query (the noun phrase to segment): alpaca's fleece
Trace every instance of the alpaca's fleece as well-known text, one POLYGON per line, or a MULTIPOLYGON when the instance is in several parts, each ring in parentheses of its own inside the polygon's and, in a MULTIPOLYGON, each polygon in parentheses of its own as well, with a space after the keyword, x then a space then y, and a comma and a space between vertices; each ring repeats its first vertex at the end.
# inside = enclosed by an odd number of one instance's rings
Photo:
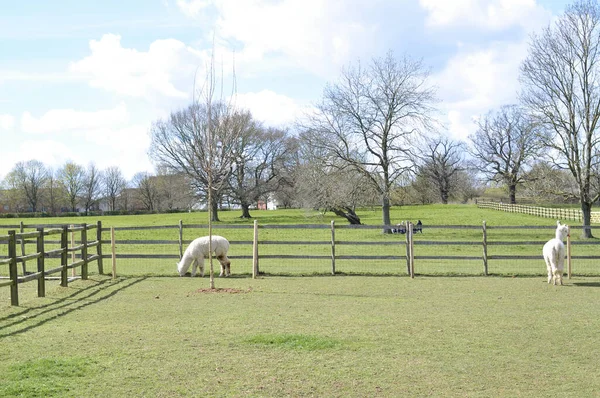
MULTIPOLYGON (((181 261, 176 265, 180 276, 184 276, 189 268, 193 263, 191 275, 193 278, 196 274, 197 268, 199 265, 201 276, 204 276, 204 258, 208 258, 209 254, 209 236, 203 236, 192 241, 184 253, 181 261)), ((212 237, 211 248, 214 255, 220 263, 221 268, 220 275, 230 276, 230 261, 227 257, 227 253, 229 249, 229 243, 227 239, 221 236, 213 235, 212 237)))
POLYGON ((560 221, 557 221, 557 227, 554 238, 548 241, 543 248, 543 256, 546 263, 548 276, 548 283, 550 283, 563 285, 564 257, 565 259, 565 246, 563 242, 568 234, 568 225, 560 225, 560 221))

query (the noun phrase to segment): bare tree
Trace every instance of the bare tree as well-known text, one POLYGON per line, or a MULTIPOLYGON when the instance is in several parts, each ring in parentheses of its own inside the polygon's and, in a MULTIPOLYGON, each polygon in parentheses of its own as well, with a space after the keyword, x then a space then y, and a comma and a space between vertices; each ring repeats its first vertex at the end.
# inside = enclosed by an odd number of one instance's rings
POLYGON ((390 52, 383 58, 376 58, 365 68, 358 64, 343 70, 341 77, 337 83, 326 87, 321 101, 313 114, 309 116, 304 127, 311 132, 313 145, 325 148, 332 167, 351 167, 363 175, 367 180, 370 187, 378 193, 381 199, 383 224, 390 225, 390 196, 392 188, 397 180, 413 168, 412 140, 422 127, 429 127, 432 121, 430 117, 433 110, 434 96, 434 89, 426 84, 428 75, 420 61, 415 61, 405 57, 399 60, 390 52))
POLYGON ((471 141, 470 152, 474 158, 477 168, 486 176, 488 180, 503 184, 508 190, 510 203, 516 203, 516 193, 518 185, 523 182, 526 175, 525 171, 527 163, 536 159, 540 152, 541 146, 540 135, 536 133, 533 122, 528 116, 523 109, 515 105, 506 105, 495 111, 491 111, 476 122, 478 128, 476 132, 468 137, 471 141))
POLYGON ((86 215, 90 214, 89 213, 98 202, 102 189, 102 172, 91 162, 85 172, 83 194, 83 203, 85 214, 86 215))
POLYGON ((133 185, 135 186, 138 200, 147 211, 156 211, 159 206, 159 191, 157 178, 151 175, 147 172, 140 172, 133 176, 133 185))
POLYGON ((106 198, 108 201, 110 211, 114 211, 117 210, 117 202, 123 193, 127 186, 127 183, 122 173, 120 168, 117 166, 113 166, 106 169, 103 175, 104 185, 103 183, 106 198))
POLYGON ((174 173, 183 173, 188 176, 195 191, 200 194, 206 192, 207 202, 212 214, 211 221, 218 221, 218 199, 227 181, 233 165, 233 157, 236 141, 243 127, 233 111, 224 103, 212 103, 209 107, 203 104, 196 103, 189 106, 183 110, 172 113, 168 119, 155 122, 151 130, 152 141, 150 154, 154 160, 174 173), (211 181, 212 192, 208 188, 211 181))
POLYGON ((65 188, 68 201, 72 212, 77 211, 77 204, 84 192, 86 175, 84 167, 72 162, 67 162, 59 169, 58 174, 60 180, 65 188))
POLYGON ((58 173, 53 170, 54 169, 48 168, 48 178, 44 189, 46 193, 45 197, 48 205, 47 208, 49 213, 53 215, 56 214, 61 203, 64 203, 65 193, 64 186, 60 180, 58 173))
POLYGON ((331 166, 322 148, 312 145, 309 134, 301 134, 298 141, 300 161, 295 170, 295 190, 296 200, 305 208, 318 209, 324 212, 331 212, 346 219, 350 224, 361 224, 360 218, 356 211, 357 207, 371 205, 377 202, 377 197, 365 175, 353 168, 349 167, 344 168, 331 166))
MULTIPOLYGON (((538 123, 550 133, 548 137, 544 137, 544 143, 548 149, 548 154, 555 165, 570 171, 577 182, 579 200, 582 212, 584 226, 589 226, 591 221, 591 208, 600 195, 592 189, 593 174, 598 160, 594 155, 599 143, 598 124, 600 117, 600 18, 600 7, 595 0, 581 0, 568 7, 564 14, 554 24, 549 26, 539 35, 532 36, 529 49, 529 54, 521 66, 522 100, 538 123)), ((584 228, 584 237, 592 237, 591 229, 584 228)))
MULTIPOLYGON (((230 99, 226 100, 223 95, 223 80, 221 75, 220 98, 215 100, 215 92, 217 88, 217 76, 215 72, 214 49, 207 69, 204 82, 198 87, 194 78, 192 104, 185 109, 171 114, 170 118, 156 122, 151 129, 152 140, 150 150, 151 157, 160 165, 165 166, 174 172, 180 172, 188 175, 196 191, 200 192, 204 189, 207 193, 207 200, 209 212, 209 237, 212 237, 212 221, 218 221, 218 199, 227 182, 233 163, 233 148, 241 131, 241 126, 237 123, 235 102, 235 71, 233 71, 233 85, 230 99)), ((212 255, 210 261, 210 288, 214 288, 214 277, 212 255)), ((209 253, 212 249, 212 239, 209 239, 209 253)))
POLYGON ((234 150, 234 166, 230 178, 230 184, 231 192, 235 200, 239 201, 242 208, 241 218, 251 218, 249 209, 252 204, 271 193, 275 192, 283 181, 281 177, 284 172, 293 147, 290 142, 285 131, 273 128, 264 128, 252 120, 249 112, 239 115, 248 121, 243 122, 246 126, 242 130, 234 150))
POLYGON ((419 160, 418 174, 420 174, 431 182, 438 192, 439 198, 443 204, 448 204, 448 200, 458 186, 457 173, 464 170, 466 166, 463 155, 466 150, 466 146, 462 142, 453 140, 443 135, 426 138, 423 149, 418 156, 419 160))
POLYGON ((18 162, 9 174, 9 179, 12 180, 12 185, 19 190, 22 191, 29 207, 31 212, 38 212, 38 207, 41 202, 41 194, 43 189, 46 184, 49 177, 49 172, 45 165, 41 162, 36 160, 18 162))
POLYGON ((545 161, 537 161, 527 173, 526 182, 524 185, 524 193, 538 203, 560 203, 572 200, 578 200, 577 192, 578 190, 577 184, 571 173, 567 170, 555 167, 552 163, 545 161))

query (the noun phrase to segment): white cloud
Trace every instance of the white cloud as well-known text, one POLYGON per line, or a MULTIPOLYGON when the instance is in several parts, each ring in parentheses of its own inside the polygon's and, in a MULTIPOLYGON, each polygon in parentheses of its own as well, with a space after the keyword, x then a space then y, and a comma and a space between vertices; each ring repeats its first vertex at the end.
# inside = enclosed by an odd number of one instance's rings
POLYGON ((12 130, 15 124, 15 120, 13 116, 8 114, 0 114, 0 130, 12 130))
POLYGON ((276 127, 284 127, 294 121, 296 117, 300 116, 302 108, 294 99, 274 92, 269 90, 263 90, 257 93, 236 94, 236 104, 240 107, 251 111, 254 119, 264 122, 266 125, 276 127))
POLYGON ((498 43, 485 50, 469 52, 462 51, 450 58, 443 71, 431 77, 438 88, 438 96, 445 99, 440 107, 446 116, 450 132, 458 138, 465 139, 469 133, 473 132, 475 127, 473 119, 497 107, 517 102, 519 67, 527 52, 527 44, 523 43, 498 43))
POLYGON ((61 109, 51 110, 47 112, 39 118, 35 118, 28 112, 24 112, 21 119, 21 128, 23 132, 45 134, 75 132, 87 129, 93 129, 121 124, 128 120, 128 113, 125 104, 122 103, 113 109, 90 112, 78 111, 71 109, 61 109))
POLYGON ((179 40, 171 39, 154 41, 146 52, 122 47, 120 35, 106 34, 99 40, 90 40, 91 55, 83 59, 70 64, 69 69, 75 75, 88 78, 91 86, 131 97, 144 97, 156 95, 179 98, 185 98, 190 95, 189 88, 196 66, 200 64, 201 54, 187 46, 179 40), (182 76, 186 79, 184 89, 177 88, 182 76))
POLYGON ((434 27, 457 26, 474 26, 489 29, 501 29, 516 25, 525 27, 536 25, 543 20, 548 20, 548 13, 536 4, 536 0, 419 0, 419 4, 428 12, 427 24, 434 27))
POLYGON ((78 111, 71 109, 57 109, 48 111, 38 118, 25 111, 21 120, 21 130, 26 140, 12 138, 12 145, 19 148, 12 152, 8 160, 4 159, 0 166, 5 163, 9 170, 20 160, 32 158, 43 162, 50 167, 58 168, 68 160, 86 166, 92 161, 102 170, 112 166, 118 166, 127 178, 131 178, 136 172, 154 170, 147 154, 150 143, 150 138, 148 133, 149 123, 131 123, 128 110, 123 102, 114 108, 90 112, 78 111), (41 134, 49 138, 41 140, 35 139, 41 134))
POLYGON ((217 12, 216 33, 222 40, 242 43, 242 51, 236 53, 236 61, 246 66, 258 62, 263 69, 271 67, 300 68, 327 77, 338 72, 340 67, 355 59, 358 54, 369 55, 374 48, 376 30, 374 26, 359 21, 360 13, 357 9, 364 7, 366 12, 372 5, 358 1, 349 7, 347 2, 338 0, 284 0, 280 1, 262 0, 179 0, 177 3, 181 10, 190 17, 205 18, 209 7, 217 12))

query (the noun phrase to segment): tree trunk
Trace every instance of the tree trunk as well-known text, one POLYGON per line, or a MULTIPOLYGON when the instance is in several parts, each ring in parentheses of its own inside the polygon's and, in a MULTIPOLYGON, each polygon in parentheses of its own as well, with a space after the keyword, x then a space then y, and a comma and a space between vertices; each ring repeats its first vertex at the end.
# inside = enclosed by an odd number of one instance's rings
POLYGON ((242 203, 241 205, 242 209, 242 215, 239 217, 244 219, 248 219, 252 218, 250 214, 249 209, 250 205, 246 203, 242 203))
POLYGON ((361 222, 359 216, 357 216, 354 210, 348 207, 344 207, 346 208, 331 208, 331 211, 338 216, 346 218, 350 224, 355 225, 361 225, 361 222))
POLYGON ((211 215, 211 221, 216 222, 220 221, 218 217, 218 205, 219 205, 218 201, 215 197, 215 195, 213 195, 211 199, 211 210, 212 208, 211 215))
POLYGON ((591 224, 591 214, 592 204, 584 201, 583 199, 581 202, 581 207, 583 219, 583 232, 582 237, 587 239, 588 238, 593 238, 592 232, 590 228, 589 227, 591 224))
MULTIPOLYGON (((382 200, 382 207, 383 225, 391 225, 390 209, 390 205, 389 196, 386 194, 384 194, 382 200)), ((388 234, 392 234, 391 228, 385 228, 383 232, 388 234)))
POLYGON ((516 204, 516 184, 512 183, 509 186, 509 198, 510 204, 516 204))

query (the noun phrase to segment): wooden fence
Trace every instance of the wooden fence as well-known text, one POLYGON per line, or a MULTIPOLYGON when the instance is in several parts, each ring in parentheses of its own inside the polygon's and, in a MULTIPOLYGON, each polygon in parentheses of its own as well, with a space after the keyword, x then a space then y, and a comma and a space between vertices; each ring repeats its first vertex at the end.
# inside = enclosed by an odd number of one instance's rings
MULTIPOLYGON (((582 221, 582 212, 580 209, 570 208, 552 208, 515 204, 511 204, 487 201, 478 201, 476 205, 480 208, 490 209, 508 212, 532 215, 540 217, 564 220, 582 221)), ((600 212, 591 212, 591 223, 600 223, 600 212)))
MULTIPOLYGON (((247 229, 243 231, 229 233, 232 237, 249 236, 248 240, 229 239, 233 248, 244 254, 229 255, 230 259, 251 261, 251 273, 254 278, 259 274, 259 265, 262 273, 272 274, 269 261, 286 264, 292 261, 299 261, 305 265, 312 261, 329 264, 328 274, 351 273, 347 271, 349 262, 363 264, 371 271, 379 263, 390 263, 394 274, 404 274, 409 276, 434 274, 505 275, 523 274, 523 264, 532 265, 535 275, 543 274, 545 269, 541 255, 541 247, 554 233, 555 226, 487 226, 485 222, 481 226, 427 225, 423 234, 413 234, 411 222, 404 222, 409 227, 406 234, 386 235, 380 233, 395 226, 343 225, 330 224, 298 225, 260 225, 255 221, 254 225, 217 225, 216 229, 247 229), (297 240, 298 234, 287 234, 290 229, 303 230, 314 240, 297 240), (531 240, 528 230, 544 229, 543 240, 531 240), (361 241, 352 237, 369 234, 374 238, 361 241), (259 229, 266 235, 275 239, 259 239, 259 229), (516 264, 509 267, 499 266, 512 261, 516 264), (376 247, 380 247, 377 251, 363 249, 376 247), (294 240, 281 238, 286 234, 294 240)), ((30 233, 10 231, 7 237, 0 236, 0 244, 8 244, 8 257, 0 259, 0 265, 9 264, 10 271, 9 280, 0 281, 0 286, 11 286, 11 304, 18 305, 18 283, 38 280, 38 296, 44 296, 44 279, 53 273, 61 272, 61 285, 66 286, 68 281, 67 270, 81 266, 81 278, 86 279, 90 261, 98 261, 98 273, 103 274, 103 259, 111 259, 113 276, 117 274, 117 265, 135 259, 156 263, 164 267, 164 259, 180 259, 191 239, 183 239, 185 229, 194 229, 193 235, 205 234, 208 225, 184 224, 180 221, 178 225, 120 227, 102 228, 100 221, 96 225, 66 226, 23 226, 38 228, 30 233), (37 273, 27 274, 23 266, 23 275, 19 276, 17 264, 37 259, 37 273), (60 233, 60 249, 48 250, 44 245, 50 242, 43 237, 60 233), (60 255, 60 267, 45 270, 44 258, 60 255), (16 255, 19 244, 36 244, 36 253, 16 255), (76 247, 73 241, 69 247, 68 233, 81 232, 80 244, 76 247), (68 254, 80 250, 79 261, 68 262, 68 254), (144 236, 169 237, 173 239, 134 239, 138 234, 144 236), (89 242, 87 231, 96 228, 96 241, 89 242), (165 254, 153 249, 152 244, 167 247, 165 254), (90 255, 87 250, 92 247, 97 247, 97 254, 90 255), (102 254, 102 248, 110 245, 110 254, 102 254), (110 239, 102 239, 102 232, 110 234, 110 239)), ((571 260, 577 261, 577 272, 583 275, 600 275, 598 240, 574 241, 568 239, 567 273, 570 278, 572 271, 571 260), (574 247, 582 247, 575 253, 571 252, 574 247)), ((175 275, 174 261, 163 273, 175 275)), ((119 265, 124 272, 127 266, 119 265)))
POLYGON ((18 232, 9 229, 7 236, 0 236, 0 244, 6 244, 8 256, 0 259, 0 265, 8 264, 9 272, 9 277, 0 278, 0 287, 8 286, 11 290, 11 305, 18 306, 19 302, 18 286, 22 283, 37 280, 38 284, 37 291, 39 297, 45 297, 45 281, 53 274, 60 272, 61 286, 66 287, 69 281, 68 270, 81 269, 81 279, 88 279, 88 264, 97 260, 99 274, 103 273, 102 258, 101 233, 102 229, 100 221, 95 225, 82 224, 77 226, 59 225, 20 225, 21 231, 25 228, 35 228, 37 231, 25 232, 18 232), (60 258, 60 266, 46 270, 46 258, 60 258), (73 244, 69 248, 69 232, 73 236, 75 232, 80 232, 81 236, 78 246, 73 244), (25 263, 36 259, 37 268, 36 272, 27 272, 25 263), (25 254, 25 248, 26 244, 34 244, 36 248, 35 253, 25 254), (87 230, 97 229, 96 239, 92 242, 88 238, 87 230), (47 241, 46 236, 60 235, 60 241, 47 241), (48 243, 59 244, 59 249, 48 249, 48 243), (20 277, 18 273, 18 263, 22 264, 23 273, 20 277), (96 246, 97 254, 90 254, 88 250, 96 246), (20 256, 16 254, 18 245, 22 248, 23 252, 20 256), (72 253, 70 264, 68 253, 72 253), (78 256, 81 260, 75 261, 78 256))

